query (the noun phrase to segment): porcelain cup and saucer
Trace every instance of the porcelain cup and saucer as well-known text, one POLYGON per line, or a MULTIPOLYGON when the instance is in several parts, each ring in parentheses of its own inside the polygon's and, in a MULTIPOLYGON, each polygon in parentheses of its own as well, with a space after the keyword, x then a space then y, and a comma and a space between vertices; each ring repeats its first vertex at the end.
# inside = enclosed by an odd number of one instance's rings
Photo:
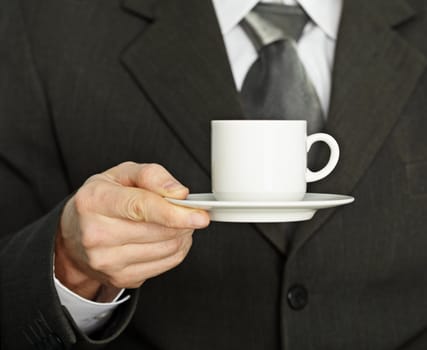
POLYGON ((338 163, 340 153, 338 144, 332 136, 322 133, 318 133, 307 136, 307 123, 303 120, 215 120, 211 122, 211 151, 212 193, 190 194, 185 200, 167 199, 173 204, 208 210, 212 221, 235 222, 277 222, 300 221, 311 219, 317 210, 348 204, 354 201, 353 197, 344 195, 315 193, 306 193, 307 183, 317 181, 329 175, 338 163), (314 172, 307 168, 307 154, 314 142, 325 142, 330 150, 330 156, 326 165, 318 171, 314 172))

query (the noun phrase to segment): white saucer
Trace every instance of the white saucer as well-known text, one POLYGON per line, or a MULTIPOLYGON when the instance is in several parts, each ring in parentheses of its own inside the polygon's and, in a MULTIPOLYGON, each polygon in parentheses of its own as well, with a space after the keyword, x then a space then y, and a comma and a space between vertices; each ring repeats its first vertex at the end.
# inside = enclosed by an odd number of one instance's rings
POLYGON ((212 221, 257 223, 266 222, 286 222, 310 220, 318 209, 329 208, 348 204, 354 201, 354 197, 343 195, 333 194, 307 193, 301 201, 287 201, 289 202, 273 201, 269 202, 217 201, 212 193, 191 194, 184 200, 178 200, 169 198, 165 198, 172 203, 187 207, 208 210, 212 221))

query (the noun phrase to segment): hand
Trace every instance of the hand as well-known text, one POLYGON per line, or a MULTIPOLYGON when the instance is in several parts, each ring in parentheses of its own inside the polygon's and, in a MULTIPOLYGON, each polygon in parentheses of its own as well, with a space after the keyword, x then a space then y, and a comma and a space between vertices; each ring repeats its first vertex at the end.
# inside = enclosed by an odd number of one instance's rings
POLYGON ((121 288, 138 288, 148 279, 171 269, 181 263, 191 248, 193 229, 204 228, 209 224, 209 216, 205 211, 190 209, 171 204, 162 197, 182 199, 188 195, 188 189, 175 180, 162 166, 154 164, 140 164, 126 162, 90 178, 67 203, 62 214, 59 231, 57 235, 55 251, 55 273, 58 279, 71 290, 85 298, 100 301, 110 301, 121 288))

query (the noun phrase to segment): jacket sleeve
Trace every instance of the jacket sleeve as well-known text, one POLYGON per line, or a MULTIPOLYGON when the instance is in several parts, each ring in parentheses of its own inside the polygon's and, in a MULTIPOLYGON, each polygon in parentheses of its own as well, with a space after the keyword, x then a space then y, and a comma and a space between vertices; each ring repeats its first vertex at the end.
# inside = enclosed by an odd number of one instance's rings
POLYGON ((71 348, 76 343, 79 349, 100 347, 118 336, 127 325, 134 311, 138 293, 133 291, 131 301, 118 308, 107 327, 90 339, 78 331, 66 309, 61 306, 53 282, 53 262, 54 240, 63 206, 73 189, 69 184, 66 168, 56 141, 54 127, 49 110, 49 100, 44 91, 42 78, 37 70, 28 39, 19 0, 3 0, 0 13, 0 348, 25 350, 34 348, 53 349, 71 348))

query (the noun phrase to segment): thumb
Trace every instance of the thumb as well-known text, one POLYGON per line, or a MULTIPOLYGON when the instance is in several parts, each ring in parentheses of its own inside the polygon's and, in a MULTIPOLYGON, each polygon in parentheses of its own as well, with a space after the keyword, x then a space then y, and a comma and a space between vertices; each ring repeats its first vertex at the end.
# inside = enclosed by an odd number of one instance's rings
POLYGON ((140 164, 132 162, 126 162, 120 164, 117 166, 106 171, 104 174, 114 181, 124 186, 141 188, 157 194, 163 197, 169 197, 177 199, 185 199, 189 193, 189 189, 183 185, 177 180, 162 166, 158 164, 140 164))

